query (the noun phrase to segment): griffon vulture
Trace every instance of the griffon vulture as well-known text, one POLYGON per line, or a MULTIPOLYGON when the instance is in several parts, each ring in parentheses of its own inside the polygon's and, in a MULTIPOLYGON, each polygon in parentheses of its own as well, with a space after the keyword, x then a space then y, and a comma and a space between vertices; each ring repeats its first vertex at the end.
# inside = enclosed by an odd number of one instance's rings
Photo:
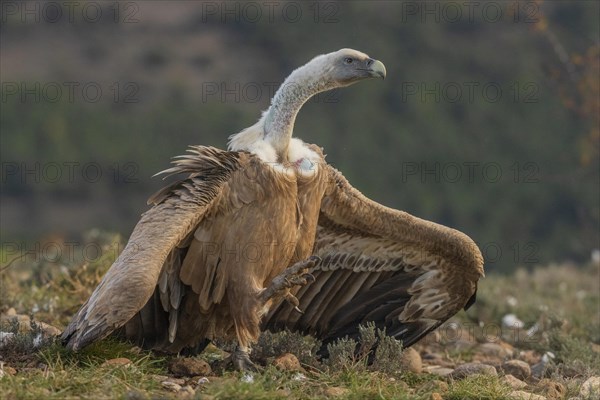
POLYGON ((359 323, 373 321, 409 346, 474 300, 477 282, 483 274, 483 259, 474 241, 460 232, 372 202, 351 186, 339 172, 326 163, 321 149, 292 137, 295 118, 303 104, 315 94, 370 78, 385 78, 385 65, 356 50, 346 49, 318 56, 291 74, 277 91, 269 108, 256 124, 231 137, 228 151, 202 146, 191 147, 188 154, 177 159, 166 175, 185 173, 187 178, 174 182, 151 197, 152 208, 142 215, 127 245, 61 336, 68 349, 79 349, 118 330, 128 338, 148 348, 169 352, 200 351, 207 341, 215 338, 236 339, 238 345, 231 358, 237 369, 253 368, 246 352, 259 335, 262 323, 267 329, 289 328, 315 334, 326 341, 356 333, 359 323))

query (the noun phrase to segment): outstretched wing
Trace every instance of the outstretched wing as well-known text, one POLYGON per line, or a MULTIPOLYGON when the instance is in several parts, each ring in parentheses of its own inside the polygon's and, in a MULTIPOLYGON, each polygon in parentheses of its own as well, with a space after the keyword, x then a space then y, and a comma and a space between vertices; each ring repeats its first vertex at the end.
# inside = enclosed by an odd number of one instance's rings
POLYGON ((461 309, 469 306, 474 300, 478 280, 483 274, 483 258, 477 246, 469 237, 458 231, 383 206, 367 198, 349 184, 340 172, 330 166, 330 183, 322 202, 316 241, 313 253, 322 258, 312 271, 315 281, 295 291, 304 314, 298 313, 291 304, 283 302, 273 307, 265 319, 265 327, 275 330, 284 328, 314 334, 326 343, 345 336, 357 337, 359 325, 371 321, 409 346, 437 327, 461 309))
POLYGON ((131 319, 147 302, 155 290, 163 265, 169 254, 193 231, 195 227, 219 200, 223 186, 229 179, 233 171, 240 169, 240 153, 223 151, 212 147, 195 146, 189 149, 191 154, 179 157, 174 162, 175 166, 163 172, 169 175, 180 173, 192 173, 186 180, 176 182, 158 192, 148 201, 155 205, 144 214, 134 229, 128 243, 86 303, 78 311, 62 335, 63 342, 71 349, 77 350, 94 341, 105 337, 131 319))

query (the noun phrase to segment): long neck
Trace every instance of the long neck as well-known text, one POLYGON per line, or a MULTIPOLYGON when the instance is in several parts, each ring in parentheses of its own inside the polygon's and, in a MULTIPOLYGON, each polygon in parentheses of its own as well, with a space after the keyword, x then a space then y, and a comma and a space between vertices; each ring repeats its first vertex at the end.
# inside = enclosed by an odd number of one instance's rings
POLYGON ((304 103, 317 93, 330 89, 334 86, 332 82, 328 82, 322 78, 319 74, 315 74, 315 68, 310 63, 293 72, 284 82, 277 91, 272 100, 271 105, 266 114, 264 128, 265 138, 274 148, 280 158, 285 159, 287 154, 288 145, 292 136, 295 120, 298 113, 304 103))

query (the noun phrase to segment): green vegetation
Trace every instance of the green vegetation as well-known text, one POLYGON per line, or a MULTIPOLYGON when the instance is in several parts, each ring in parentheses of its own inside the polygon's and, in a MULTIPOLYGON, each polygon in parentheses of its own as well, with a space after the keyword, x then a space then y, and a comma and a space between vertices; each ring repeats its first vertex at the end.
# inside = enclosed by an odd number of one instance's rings
POLYGON ((9 346, 0 347, 0 360, 3 371, 14 370, 0 378, 0 391, 6 399, 37 398, 103 398, 145 399, 149 398, 274 399, 285 397, 296 399, 338 398, 345 399, 430 399, 434 392, 446 399, 509 399, 512 391, 499 368, 506 356, 492 356, 480 347, 485 341, 516 349, 512 357, 534 364, 548 351, 554 355, 538 378, 527 380, 526 392, 544 394, 547 389, 539 378, 545 378, 563 390, 566 398, 577 395, 581 385, 588 377, 600 375, 599 315, 597 307, 600 297, 599 265, 555 265, 535 268, 530 272, 521 270, 510 276, 491 274, 481 281, 478 302, 466 313, 461 313, 415 347, 421 355, 433 354, 439 359, 423 358, 424 366, 441 364, 455 366, 474 361, 496 365, 500 376, 472 375, 464 379, 454 379, 425 372, 417 373, 405 369, 399 357, 401 344, 370 325, 363 326, 358 340, 341 340, 329 346, 330 359, 319 359, 315 354, 321 343, 310 337, 288 332, 263 333, 251 356, 264 369, 249 380, 248 375, 220 370, 217 363, 225 357, 223 351, 211 346, 198 357, 213 365, 213 373, 198 383, 202 376, 175 378, 168 365, 175 357, 148 352, 110 337, 77 353, 68 352, 54 339, 43 335, 43 323, 32 322, 30 327, 20 326, 4 314, 12 307, 19 314, 32 315, 34 319, 63 328, 79 306, 90 294, 117 254, 108 250, 123 245, 121 237, 96 231, 85 236, 107 250, 106 255, 91 263, 85 260, 44 262, 32 266, 22 262, 2 271, 0 276, 2 300, 0 331, 14 333, 15 337, 9 346), (508 313, 513 313, 524 321, 525 328, 515 331, 503 327, 499 337, 485 327, 500 327, 502 318, 508 313), (295 354, 302 367, 302 371, 278 369, 273 360, 285 353, 295 354), (180 387, 189 387, 191 391, 175 391, 164 381, 175 380, 180 387), (528 338, 524 332, 535 324, 539 325, 536 333, 528 338), (451 324, 462 328, 462 333, 457 338, 451 324), (124 357, 131 362, 118 362, 124 357), (381 344, 374 352, 376 341, 381 344))

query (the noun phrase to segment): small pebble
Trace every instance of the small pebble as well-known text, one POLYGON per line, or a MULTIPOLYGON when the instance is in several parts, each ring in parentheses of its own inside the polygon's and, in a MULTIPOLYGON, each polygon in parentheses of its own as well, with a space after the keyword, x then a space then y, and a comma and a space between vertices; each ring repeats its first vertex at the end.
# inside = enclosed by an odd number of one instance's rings
POLYGON ((165 381, 161 383, 164 388, 172 391, 177 392, 181 390, 182 388, 182 386, 174 382, 170 381, 165 381))
POLYGON ((518 379, 523 380, 528 379, 531 375, 531 370, 530 366, 526 362, 519 360, 510 360, 502 364, 501 369, 507 374, 512 375, 518 379))
POLYGON ((427 368, 427 371, 432 374, 442 377, 448 376, 454 372, 454 369, 437 366, 435 366, 427 368))
POLYGON ((132 364, 132 361, 126 358, 113 358, 115 359, 110 359, 105 361, 100 365, 102 366, 127 366, 132 364))
POLYGON ((526 387, 528 383, 526 383, 512 375, 509 374, 502 377, 502 381, 506 383, 511 387, 514 389, 521 389, 526 387))
POLYGON ((546 397, 539 395, 523 391, 512 391, 509 396, 511 399, 518 400, 547 400, 546 397))
POLYGON ((600 398, 600 376, 593 376, 586 380, 581 386, 579 394, 584 397, 587 398, 600 398))
POLYGON ((303 370, 297 357, 290 353, 285 353, 276 358, 272 363, 275 367, 281 370, 288 371, 303 371, 303 370))
POLYGON ((459 366, 449 375, 451 378, 458 379, 462 379, 468 376, 475 375, 490 375, 497 376, 496 368, 490 365, 483 364, 477 363, 467 363, 459 366))
POLYGON ((484 343, 478 346, 478 351, 485 355, 490 356, 497 357, 503 359, 507 358, 512 357, 514 351, 511 346, 507 344, 493 343, 484 343))
POLYGON ((170 372, 179 377, 184 376, 201 376, 210 375, 212 371, 210 365, 204 361, 196 358, 186 357, 172 359, 168 366, 170 372))
POLYGON ((411 348, 407 348, 403 350, 403 351, 400 357, 401 361, 401 367, 403 370, 412 372, 417 374, 422 372, 422 360, 420 355, 415 349, 411 348))

